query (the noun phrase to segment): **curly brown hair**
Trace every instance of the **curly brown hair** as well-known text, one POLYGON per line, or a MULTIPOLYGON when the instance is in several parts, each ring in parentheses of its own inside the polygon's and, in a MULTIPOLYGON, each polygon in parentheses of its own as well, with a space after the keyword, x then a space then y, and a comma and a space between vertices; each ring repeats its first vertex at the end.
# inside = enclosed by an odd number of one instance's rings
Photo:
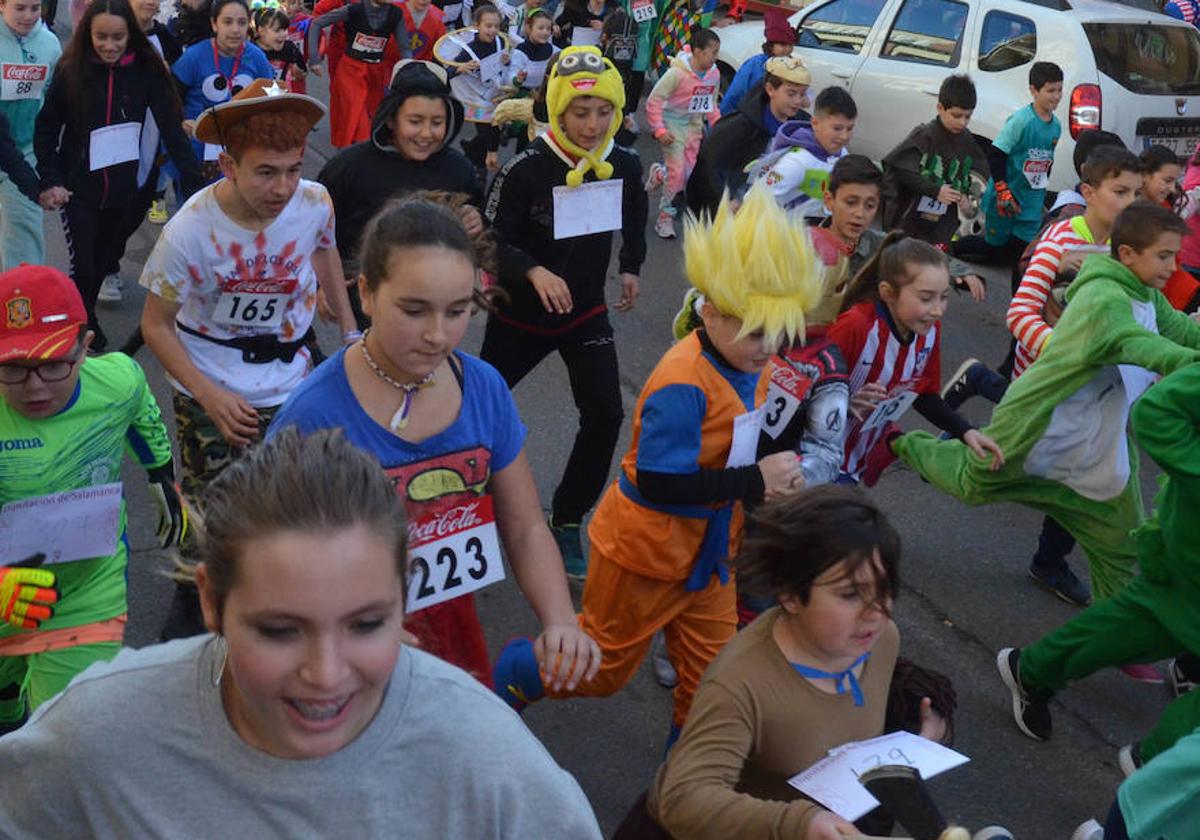
POLYGON ((257 147, 277 152, 288 152, 305 146, 311 127, 308 119, 300 114, 276 111, 253 114, 226 128, 222 133, 225 149, 236 161, 248 149, 257 147))

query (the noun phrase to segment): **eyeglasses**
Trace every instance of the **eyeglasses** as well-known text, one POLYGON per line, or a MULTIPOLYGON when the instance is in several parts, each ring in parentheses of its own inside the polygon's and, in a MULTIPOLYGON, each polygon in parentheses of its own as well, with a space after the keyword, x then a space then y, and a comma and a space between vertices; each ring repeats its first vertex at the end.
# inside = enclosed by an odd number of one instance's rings
POLYGON ((79 356, 71 359, 52 361, 33 366, 16 365, 8 364, 0 365, 0 383, 8 385, 17 385, 25 383, 31 373, 36 373, 43 383, 51 383, 68 379, 74 367, 83 357, 79 356))

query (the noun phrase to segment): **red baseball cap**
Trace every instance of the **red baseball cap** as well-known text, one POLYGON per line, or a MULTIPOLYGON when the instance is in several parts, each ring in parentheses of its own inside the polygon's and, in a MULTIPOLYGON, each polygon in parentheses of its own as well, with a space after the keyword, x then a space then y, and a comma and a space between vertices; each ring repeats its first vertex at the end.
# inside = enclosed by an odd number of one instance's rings
POLYGON ((41 360, 58 358, 68 355, 76 346, 81 327, 87 324, 87 315, 80 293, 70 278, 58 270, 45 266, 24 264, 0 275, 0 363, 16 360, 41 360))

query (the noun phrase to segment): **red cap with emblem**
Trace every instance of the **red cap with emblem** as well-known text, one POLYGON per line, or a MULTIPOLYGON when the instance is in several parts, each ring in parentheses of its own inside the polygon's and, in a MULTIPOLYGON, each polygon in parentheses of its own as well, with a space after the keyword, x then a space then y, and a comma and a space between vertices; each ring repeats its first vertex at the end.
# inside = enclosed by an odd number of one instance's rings
POLYGON ((35 359, 53 359, 69 355, 76 346, 81 327, 87 324, 87 314, 80 294, 71 279, 61 272, 51 267, 22 264, 17 268, 0 274, 0 363, 16 360, 35 359))

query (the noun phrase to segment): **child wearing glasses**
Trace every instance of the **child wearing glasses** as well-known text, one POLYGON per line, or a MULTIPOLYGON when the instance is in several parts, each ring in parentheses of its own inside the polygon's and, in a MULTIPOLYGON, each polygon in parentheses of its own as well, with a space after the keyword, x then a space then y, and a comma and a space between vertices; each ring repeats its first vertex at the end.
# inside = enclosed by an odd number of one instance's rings
POLYGON ((111 534, 98 527, 89 528, 98 555, 90 557, 60 553, 67 542, 47 528, 64 493, 119 483, 122 458, 126 452, 146 470, 159 515, 157 534, 164 548, 177 543, 187 526, 174 481, 169 435, 141 368, 125 354, 86 357, 93 338, 80 292, 66 275, 49 267, 25 265, 0 275, 0 506, 10 505, 5 515, 15 540, 0 545, 0 735, 19 727, 26 713, 60 692, 79 673, 95 662, 112 659, 121 647, 126 619, 126 519, 123 499, 115 500, 111 534), (32 500, 27 527, 10 504, 32 500), (39 532, 47 534, 44 545, 28 539, 39 532))

